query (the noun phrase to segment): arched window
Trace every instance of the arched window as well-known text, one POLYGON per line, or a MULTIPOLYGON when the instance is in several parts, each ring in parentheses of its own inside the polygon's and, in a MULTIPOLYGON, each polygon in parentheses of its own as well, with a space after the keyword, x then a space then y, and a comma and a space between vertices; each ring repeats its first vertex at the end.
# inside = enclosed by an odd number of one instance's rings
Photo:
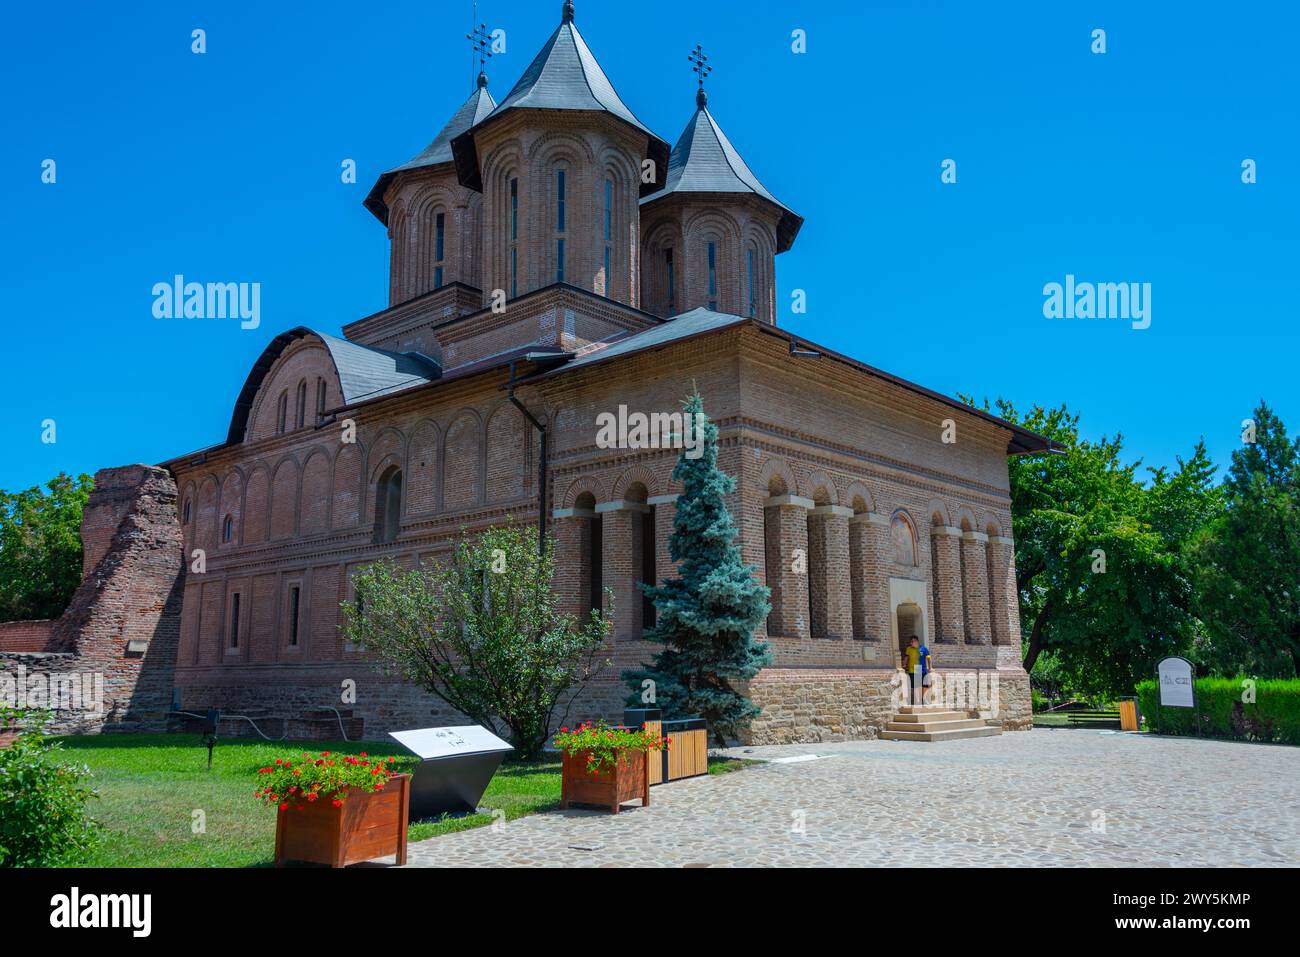
POLYGON ((510 295, 512 299, 518 297, 518 241, 519 209, 518 178, 510 178, 509 189, 510 249, 509 253, 510 263, 510 295))
POLYGON ((578 497, 575 506, 579 512, 590 516, 579 520, 585 522, 582 534, 580 557, 580 571, 582 586, 580 613, 583 618, 589 618, 591 610, 601 610, 603 595, 603 532, 601 515, 595 512, 595 499, 593 493, 585 492, 578 497))
POLYGON ((916 534, 911 522, 906 515, 900 512, 894 514, 891 520, 891 537, 894 561, 899 564, 909 566, 917 565, 916 554, 916 534))
POLYGON ((435 266, 434 289, 442 288, 444 277, 445 231, 445 216, 444 212, 438 212, 435 217, 435 266))
POLYGON ((279 395, 277 414, 277 432, 282 434, 286 431, 287 423, 287 415, 288 393, 286 389, 279 395))
POLYGON ((755 251, 751 245, 747 250, 747 288, 748 316, 752 318, 756 316, 757 310, 755 266, 755 251))
POLYGON ((190 522, 192 510, 192 500, 187 498, 184 502, 182 510, 182 524, 187 526, 190 522))
POLYGON ((603 248, 604 254, 603 269, 603 292, 608 298, 612 293, 612 249, 614 181, 610 178, 605 178, 604 185, 603 248))
POLYGON ((375 541, 380 542, 391 542, 396 539, 400 530, 400 518, 402 473, 395 465, 384 471, 377 484, 375 499, 375 541))
POLYGON ((228 514, 223 518, 222 529, 222 543, 229 543, 233 541, 233 517, 228 514))
POLYGON ((717 261, 717 246, 715 242, 709 240, 707 247, 708 293, 708 309, 716 311, 718 302, 717 261))
POLYGON ((673 249, 670 245, 664 251, 666 282, 666 309, 667 315, 673 315, 676 307, 675 290, 675 277, 673 249))
POLYGON ((305 414, 307 394, 307 385, 304 379, 298 384, 297 393, 296 420, 296 428, 302 428, 305 424, 305 414))
POLYGON ((326 404, 327 390, 326 384, 323 378, 318 378, 317 383, 317 414, 318 418, 324 416, 326 404))
POLYGON ((565 246, 566 218, 566 171, 563 167, 556 170, 555 190, 556 240, 556 265, 555 282, 565 282, 565 265, 566 251, 565 246))

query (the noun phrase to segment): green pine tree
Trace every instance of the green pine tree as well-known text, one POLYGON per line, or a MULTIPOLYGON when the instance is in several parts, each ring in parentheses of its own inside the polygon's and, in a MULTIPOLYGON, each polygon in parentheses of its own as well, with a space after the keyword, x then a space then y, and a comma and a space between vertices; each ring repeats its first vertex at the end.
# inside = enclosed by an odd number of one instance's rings
POLYGON ((641 586, 657 607, 656 621, 645 637, 664 646, 647 667, 623 673, 623 679, 633 691, 628 704, 644 707, 643 681, 654 681, 655 703, 667 718, 703 716, 720 744, 738 733, 739 726, 761 713, 759 708, 733 686, 733 682, 749 680, 772 660, 768 647, 752 636, 770 612, 769 590, 754 578, 754 567, 743 564, 735 542, 736 529, 724 497, 735 489, 735 480, 717 468, 717 427, 703 414, 703 401, 697 391, 683 402, 687 422, 701 422, 702 455, 690 459, 684 449, 672 476, 683 488, 676 502, 674 529, 669 541, 671 558, 679 564, 678 574, 656 587, 641 586))

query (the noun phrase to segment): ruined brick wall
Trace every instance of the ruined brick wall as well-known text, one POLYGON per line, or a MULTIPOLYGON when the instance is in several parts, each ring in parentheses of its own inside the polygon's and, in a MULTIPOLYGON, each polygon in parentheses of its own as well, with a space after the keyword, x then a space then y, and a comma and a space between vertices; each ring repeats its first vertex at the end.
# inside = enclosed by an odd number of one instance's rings
POLYGON ((83 537, 89 569, 65 613, 51 626, 48 644, 41 652, 0 655, 0 691, 24 697, 28 705, 54 707, 54 731, 85 733, 105 729, 164 729, 171 700, 184 576, 175 485, 168 471, 143 464, 100 470, 83 516, 83 537), (73 686, 75 701, 59 700, 58 686, 73 686))
POLYGON ((44 652, 49 643, 54 622, 53 620, 0 622, 0 652, 44 652))

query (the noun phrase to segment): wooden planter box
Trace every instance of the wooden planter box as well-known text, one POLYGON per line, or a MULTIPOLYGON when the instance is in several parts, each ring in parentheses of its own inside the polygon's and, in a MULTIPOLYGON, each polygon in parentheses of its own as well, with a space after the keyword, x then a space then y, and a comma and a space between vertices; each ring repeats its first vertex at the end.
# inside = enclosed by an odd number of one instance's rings
POLYGON ((604 768, 594 773, 586 770, 590 751, 563 754, 561 809, 576 803, 605 806, 617 815, 622 802, 640 798, 643 807, 649 805, 649 777, 650 753, 620 748, 617 766, 604 768))
POLYGON ((301 810, 278 810, 276 833, 276 866, 281 867, 288 861, 310 862, 340 867, 394 854, 398 865, 406 864, 410 774, 391 777, 383 791, 376 792, 351 788, 339 808, 326 799, 308 804, 301 810))

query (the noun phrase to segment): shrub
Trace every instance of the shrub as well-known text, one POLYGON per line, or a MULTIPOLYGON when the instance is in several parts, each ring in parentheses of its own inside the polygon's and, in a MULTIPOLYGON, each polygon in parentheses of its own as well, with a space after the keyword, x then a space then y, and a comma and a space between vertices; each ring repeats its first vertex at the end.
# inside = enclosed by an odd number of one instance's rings
POLYGON ((0 725, 19 723, 24 730, 9 748, 0 749, 0 867, 44 867, 73 862, 90 847, 98 836, 99 826, 89 815, 85 803, 97 793, 85 784, 90 775, 87 767, 57 760, 60 745, 42 734, 49 715, 39 712, 0 708, 0 725))
POLYGON ((1200 715, 1200 735, 1237 740, 1300 745, 1300 679, 1259 680, 1240 675, 1236 678, 1199 678, 1194 681, 1198 708, 1161 708, 1157 714, 1157 688, 1155 680, 1141 681, 1135 689, 1148 727, 1169 735, 1193 735, 1197 734, 1196 715, 1200 715))

